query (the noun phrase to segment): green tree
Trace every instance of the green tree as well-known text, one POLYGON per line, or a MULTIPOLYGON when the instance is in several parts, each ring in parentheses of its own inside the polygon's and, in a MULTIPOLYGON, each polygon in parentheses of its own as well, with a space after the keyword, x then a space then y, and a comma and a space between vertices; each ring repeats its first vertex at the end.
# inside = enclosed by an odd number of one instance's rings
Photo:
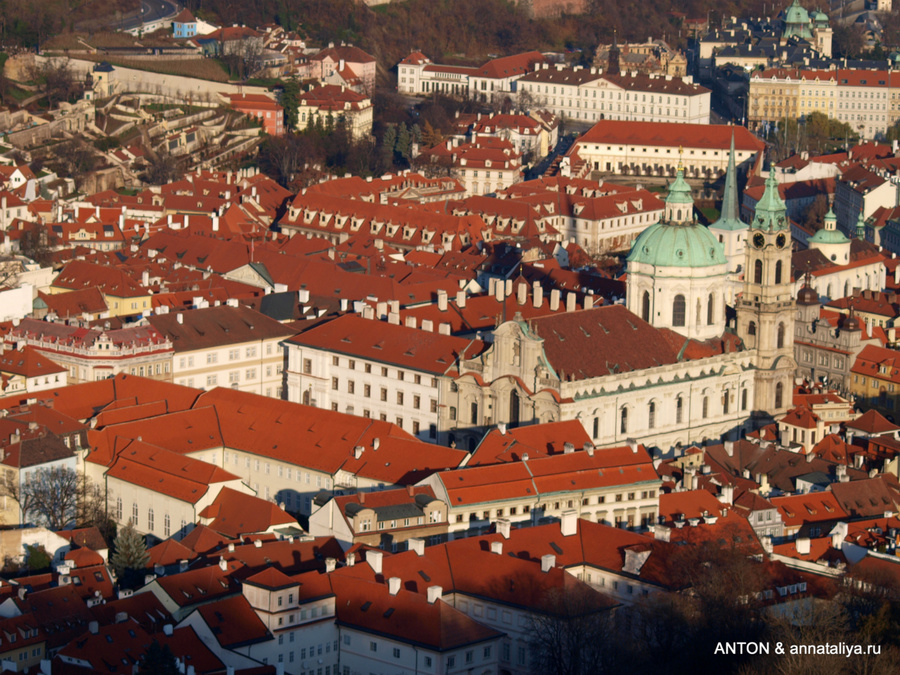
POLYGON ((298 108, 300 100, 300 86, 297 80, 292 79, 284 83, 284 87, 281 102, 285 112, 285 121, 287 129, 292 131, 297 128, 298 118, 298 108))
POLYGON ((409 161, 411 148, 412 136, 409 129, 406 124, 401 123, 398 127, 395 145, 395 151, 401 158, 407 162, 409 161))
POLYGON ((53 558, 50 555, 42 545, 25 545, 26 553, 26 564, 30 572, 36 572, 42 570, 49 569, 53 558))
POLYGON ((111 559, 111 564, 119 580, 126 579, 132 582, 136 580, 137 573, 142 573, 149 558, 144 538, 135 530, 133 523, 130 519, 127 524, 119 533, 114 543, 115 550, 111 559))
POLYGON ((379 155, 380 167, 380 172, 383 173, 391 169, 394 163, 394 150, 397 140, 397 128, 393 125, 388 125, 382 137, 382 142, 379 155))
POLYGON ((148 648, 140 662, 139 668, 139 672, 144 673, 151 673, 154 675, 179 675, 179 671, 176 659, 173 653, 168 645, 162 645, 155 639, 148 648))

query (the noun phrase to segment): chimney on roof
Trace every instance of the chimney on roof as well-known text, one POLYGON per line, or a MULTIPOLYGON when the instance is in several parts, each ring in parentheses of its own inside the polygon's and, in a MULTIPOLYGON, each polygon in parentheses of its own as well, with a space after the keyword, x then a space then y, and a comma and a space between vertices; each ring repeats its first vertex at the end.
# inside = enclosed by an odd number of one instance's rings
POLYGON ((526 451, 525 453, 523 453, 521 457, 521 461, 526 461, 529 459, 529 455, 526 451))
POLYGON ((254 542, 254 547, 259 548, 263 547, 262 546, 262 542, 261 539, 256 539, 254 542))
POLYGON ((188 566, 188 560, 184 559, 180 559, 182 560, 179 560, 179 572, 183 572, 187 570, 188 566))
POLYGON ((223 571, 227 571, 227 563, 224 557, 220 556, 218 563, 219 568, 223 571))
POLYGON ((428 332, 433 332, 433 320, 423 319, 421 322, 421 330, 428 332))
POLYGON ((379 550, 367 550, 366 555, 366 560, 375 574, 382 574, 383 552, 379 550))
POLYGON ((564 454, 569 454, 574 453, 575 448, 573 444, 569 442, 565 442, 564 445, 564 454))
POLYGON ((467 294, 465 290, 459 290, 456 295, 456 303, 458 307, 462 309, 466 307, 467 294))
POLYGON ((351 567, 355 565, 356 559, 356 554, 353 552, 351 552, 346 555, 346 563, 348 567, 351 567))
POLYGON ((576 296, 574 292, 569 292, 566 297, 566 312, 574 312, 576 309, 576 296))
POLYGON ((94 635, 98 634, 99 628, 99 623, 96 621, 93 621, 89 622, 89 632, 94 635))
POLYGON ((400 317, 399 313, 395 312, 390 312, 387 317, 387 322, 392 325, 400 325, 400 317))
POLYGON ((506 518, 498 518, 495 522, 495 528, 497 533, 501 535, 504 539, 508 539, 510 537, 511 529, 511 521, 506 518))
POLYGON ((359 460, 363 454, 364 450, 364 446, 355 446, 354 451, 354 459, 359 460))
POLYGON ((491 544, 491 550, 492 554, 502 555, 503 551, 503 541, 492 541, 491 544))
POLYGON ((437 302, 439 311, 446 312, 448 308, 448 295, 446 290, 441 289, 437 291, 437 302))
POLYGON ((380 445, 380 438, 377 437, 373 439, 372 444, 372 448, 375 452, 379 449, 380 445))
POLYGON ((734 442, 731 440, 726 440, 724 443, 724 447, 726 454, 730 457, 734 457, 734 442))
POLYGON ((562 536, 566 537, 571 536, 576 534, 578 525, 578 521, 577 512, 573 510, 562 511, 560 518, 560 525, 562 536))
POLYGON ((228 545, 228 550, 229 552, 233 552, 235 550, 235 546, 234 542, 230 542, 228 545))
POLYGON ((583 450, 587 453, 589 457, 594 457, 595 448, 594 444, 590 442, 586 442, 583 446, 583 450))
POLYGON ((729 505, 733 504, 734 487, 731 485, 725 485, 720 487, 720 494, 718 495, 718 499, 721 503, 729 505))
POLYGON ((184 321, 183 313, 179 312, 178 314, 177 312, 176 319, 178 324, 181 325, 185 322, 184 321))
POLYGON ((543 300, 543 293, 540 281, 534 281, 532 285, 533 307, 537 309, 541 308, 543 300))
POLYGON ((433 604, 442 597, 442 590, 443 590, 441 586, 434 585, 427 588, 427 601, 429 604, 433 604))
POLYGON ((409 538, 408 541, 408 546, 409 550, 415 551, 418 556, 425 556, 425 543, 424 539, 420 538, 409 538))
POLYGON ((302 290, 298 290, 298 300, 299 304, 304 304, 308 303, 309 299, 309 290, 305 289, 300 289, 302 290))
POLYGON ((328 557, 325 561, 326 573, 330 573, 335 571, 337 564, 337 560, 332 557, 328 557))
POLYGON ((502 280, 497 280, 497 282, 495 285, 495 299, 499 302, 503 302, 506 296, 505 291, 505 285, 502 280))
POLYGON ((556 566, 556 556, 553 554, 544 554, 541 559, 541 569, 543 573, 547 573, 551 570, 556 566))
POLYGON ((376 303, 376 310, 375 308, 376 315, 376 319, 381 320, 386 317, 387 313, 387 302, 381 301, 376 303))
POLYGON ((588 310, 593 308, 593 296, 591 295, 586 295, 584 298, 583 303, 584 309, 588 310))
POLYGON ((417 322, 416 317, 412 316, 406 316, 404 320, 404 326, 415 329, 417 326, 417 322))
POLYGON ((365 505, 365 498, 366 494, 363 490, 363 492, 358 492, 357 494, 358 500, 361 505, 365 505))
POLYGON ((520 284, 517 288, 517 304, 521 306, 527 303, 528 287, 524 284, 520 284))
POLYGON ((559 309, 560 301, 560 293, 559 289, 552 289, 550 296, 550 310, 555 312, 559 309))
POLYGON ((631 450, 633 454, 638 454, 638 444, 635 439, 631 438, 627 438, 626 442, 628 446, 631 450))
POLYGON ((438 329, 439 334, 450 336, 451 334, 451 324, 447 323, 440 323, 438 329))
POLYGON ((212 231, 214 232, 218 232, 219 230, 219 216, 214 213, 211 218, 212 222, 212 231))
POLYGON ((164 635, 172 637, 174 629, 172 624, 164 624, 163 629, 164 635))

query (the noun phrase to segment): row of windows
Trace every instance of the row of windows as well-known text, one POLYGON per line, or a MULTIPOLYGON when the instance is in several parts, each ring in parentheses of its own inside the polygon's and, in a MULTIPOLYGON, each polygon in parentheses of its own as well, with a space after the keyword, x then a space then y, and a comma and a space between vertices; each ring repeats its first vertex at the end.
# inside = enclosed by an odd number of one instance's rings
MULTIPOLYGON (((647 404, 647 429, 651 430, 657 427, 659 407, 657 401, 652 401, 647 404)), ((619 430, 622 435, 629 432, 630 406, 621 406, 619 413, 619 430)), ((684 399, 680 395, 675 402, 675 424, 683 423, 684 415, 684 399)), ((732 396, 726 390, 721 397, 722 415, 730 414, 732 396)), ((710 396, 704 396, 701 401, 701 418, 706 419, 710 416, 710 396)), ((749 390, 741 389, 741 411, 747 411, 749 403, 749 390)), ((594 417, 594 438, 599 437, 599 417, 594 417)))
MULTIPOLYGON (((179 369, 193 368, 195 363, 193 354, 188 356, 181 356, 179 359, 179 369)), ((229 349, 227 356, 229 361, 236 361, 241 359, 241 348, 229 349)), ((244 358, 256 358, 258 354, 258 350, 257 346, 249 346, 244 349, 244 358)), ((206 364, 210 365, 218 363, 218 353, 212 352, 206 354, 206 364)), ((266 355, 272 355, 274 347, 271 343, 266 346, 266 355)))
MULTIPOLYGON (((308 358, 303 358, 303 374, 312 374, 312 359, 308 358)), ((357 363, 355 359, 346 359, 346 367, 351 370, 356 370, 357 363)), ((397 368, 396 373, 396 378, 401 381, 406 381, 406 372, 397 368)), ((412 382, 417 385, 422 383, 422 376, 417 373, 412 373, 412 382)), ((339 367, 343 364, 340 356, 332 356, 332 366, 339 367)), ((372 364, 363 362, 363 372, 368 373, 372 373, 372 364)), ((381 366, 381 377, 389 377, 389 367, 381 366)), ((436 388, 438 384, 437 378, 432 376, 430 384, 432 388, 436 388)))
MULTIPOLYGON (((146 531, 151 532, 155 532, 155 514, 154 510, 151 506, 147 511, 146 522, 146 531)), ((136 528, 140 528, 140 509, 137 502, 133 502, 131 520, 136 528)), ((122 522, 123 516, 123 501, 121 497, 117 497, 115 505, 115 518, 117 522, 122 522)), ((169 514, 165 513, 163 517, 163 536, 167 538, 171 535, 171 519, 169 514)), ((181 530, 183 531, 187 524, 183 518, 181 521, 181 530)))

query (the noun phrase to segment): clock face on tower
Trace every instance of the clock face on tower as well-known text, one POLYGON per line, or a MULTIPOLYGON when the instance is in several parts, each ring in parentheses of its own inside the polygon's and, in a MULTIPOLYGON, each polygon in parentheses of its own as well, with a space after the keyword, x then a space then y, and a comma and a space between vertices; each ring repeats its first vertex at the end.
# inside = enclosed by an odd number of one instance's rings
POLYGON ((787 239, 785 234, 779 234, 776 239, 776 244, 779 248, 783 248, 785 247, 787 243, 787 239))
POLYGON ((762 249, 765 244, 765 236, 761 233, 756 233, 753 238, 753 242, 754 246, 758 249, 762 249))

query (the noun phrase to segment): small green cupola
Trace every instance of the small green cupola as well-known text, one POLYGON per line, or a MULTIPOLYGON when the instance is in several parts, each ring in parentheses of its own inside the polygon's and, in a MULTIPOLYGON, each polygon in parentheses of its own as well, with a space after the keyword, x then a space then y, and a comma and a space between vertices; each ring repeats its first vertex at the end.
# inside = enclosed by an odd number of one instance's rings
POLYGON ((689 184, 685 181, 683 167, 679 164, 675 179, 669 189, 665 202, 665 221, 672 223, 690 223, 694 220, 693 216, 694 202, 689 184))

